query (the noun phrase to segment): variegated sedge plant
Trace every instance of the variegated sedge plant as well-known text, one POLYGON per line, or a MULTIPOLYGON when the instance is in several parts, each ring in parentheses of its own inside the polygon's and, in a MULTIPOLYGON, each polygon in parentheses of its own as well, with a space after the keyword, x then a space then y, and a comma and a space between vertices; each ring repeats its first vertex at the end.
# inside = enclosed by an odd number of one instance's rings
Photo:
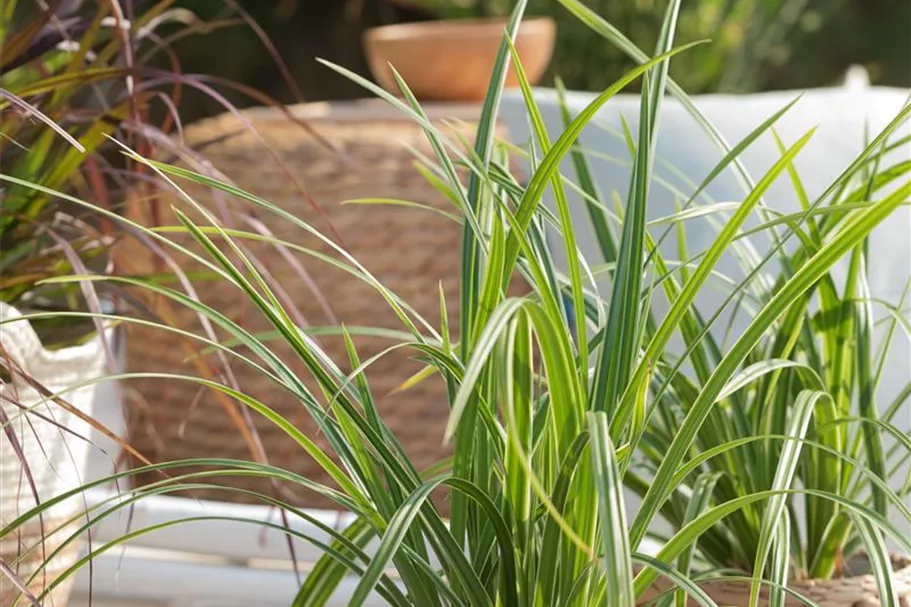
MULTIPOLYGON (((649 475, 661 473, 667 453, 691 440, 699 454, 689 465, 692 481, 679 484, 661 507, 663 515, 679 529, 708 504, 722 504, 764 489, 807 491, 802 512, 784 496, 743 508, 702 537, 698 554, 713 568, 762 573, 773 541, 773 522, 782 517, 806 523, 801 536, 796 528, 787 534, 790 547, 778 546, 791 563, 781 574, 799 578, 826 579, 843 573, 843 564, 864 547, 865 523, 830 495, 857 500, 884 520, 911 521, 907 500, 911 484, 900 477, 911 456, 909 429, 900 423, 909 416, 910 381, 882 409, 876 404, 879 387, 894 340, 911 337, 907 315, 907 283, 900 301, 872 300, 866 276, 869 265, 876 262, 867 255, 866 237, 846 255, 849 269, 845 282, 839 286, 832 271, 824 273, 763 336, 754 332, 750 352, 736 363, 742 367, 700 419, 687 413, 704 401, 703 393, 728 357, 709 331, 724 310, 739 307, 749 290, 758 314, 822 247, 825 240, 854 220, 853 212, 883 198, 897 205, 908 205, 911 162, 894 153, 911 144, 907 129, 909 110, 907 104, 885 129, 869 141, 865 149, 818 198, 810 199, 780 140, 783 167, 803 210, 794 217, 770 217, 760 228, 743 231, 735 240, 778 224, 788 228, 784 235, 771 231, 776 245, 766 258, 744 268, 747 279, 732 288, 724 304, 706 321, 697 310, 674 306, 682 315, 678 330, 687 352, 668 369, 657 368, 652 376, 654 405, 636 463, 649 471, 645 475, 627 474, 625 483, 644 498, 647 512, 655 495, 649 475), (755 277, 773 256, 780 272, 771 283, 764 283, 755 277), (875 350, 874 325, 886 324, 880 349, 875 350), (688 419, 702 425, 694 435, 686 437, 688 419), (800 246, 787 254, 784 243, 799 238, 800 246), (691 365, 692 374, 678 372, 683 363, 691 365), (886 312, 874 315, 874 306, 886 312)), ((579 3, 568 1, 563 3, 590 27, 640 60, 644 57, 602 19, 579 3)), ((731 150, 731 163, 748 185, 753 183, 735 158, 758 135, 771 128, 789 104, 731 150)), ((751 205, 761 210, 760 194, 779 173, 773 169, 751 189, 734 218, 751 205)), ((589 200, 596 197, 583 154, 574 154, 578 180, 589 200)), ((590 216, 602 243, 605 260, 615 259, 606 227, 598 230, 597 210, 590 216)), ((714 169, 683 206, 689 207, 718 173, 714 169)), ((703 119, 685 96, 673 91, 698 121, 703 119)), ((635 395, 628 387, 618 406, 629 408, 635 395)), ((883 573, 890 570, 889 559, 877 549, 883 573)), ((682 259, 687 259, 684 232, 678 231, 682 259)), ((680 287, 664 288, 670 302, 676 298, 680 287)), ((890 538, 903 536, 901 523, 891 528, 890 538)), ((638 378, 653 371, 640 360, 638 378)), ((644 361, 660 349, 643 346, 644 361)), ((677 563, 687 573, 691 553, 677 563)), ((633 521, 634 538, 645 528, 633 521)), ((736 347, 746 336, 733 336, 736 347)), ((666 339, 649 345, 663 347, 666 339)))
MULTIPOLYGON (((255 496, 317 526, 328 541, 287 530, 326 552, 303 581, 293 606, 325 605, 346 573, 360 577, 348 604, 358 606, 374 591, 391 605, 550 606, 633 606, 663 577, 674 591, 647 600, 679 601, 688 596, 702 606, 717 605, 698 583, 701 561, 752 582, 754 602, 763 584, 782 605, 792 562, 808 562, 787 516, 791 495, 805 493, 814 533, 826 509, 851 523, 814 537, 821 543, 866 549, 882 597, 893 597, 884 537, 910 552, 908 541, 882 511, 901 502, 874 453, 830 438, 839 428, 867 425, 874 434, 896 431, 888 417, 856 425, 830 382, 835 372, 799 356, 816 339, 839 341, 836 336, 803 324, 808 299, 822 292, 826 306, 857 299, 861 277, 841 296, 829 276, 836 261, 859 253, 868 234, 908 201, 907 166, 902 172, 877 165, 883 145, 910 113, 907 106, 823 195, 793 216, 765 218, 758 230, 780 230, 769 258, 787 261, 777 283, 758 303, 748 328, 723 352, 694 304, 722 253, 749 240, 744 221, 757 212, 765 189, 782 174, 798 180, 792 162, 811 135, 800 138, 755 184, 740 164, 739 154, 789 108, 777 113, 730 149, 686 205, 699 205, 699 194, 722 170, 732 167, 741 173, 749 190, 712 245, 674 268, 660 253, 645 220, 662 99, 669 88, 720 143, 727 145, 668 76, 668 63, 688 46, 672 48, 679 2, 670 1, 655 56, 651 59, 575 0, 560 2, 641 64, 571 117, 557 140, 550 140, 511 44, 526 4, 518 1, 500 50, 472 149, 467 150, 434 127, 401 79, 402 98, 392 96, 343 68, 332 66, 384 98, 423 127, 436 155, 429 171, 458 207, 463 226, 459 336, 421 316, 328 237, 290 213, 228 183, 129 153, 182 195, 174 226, 152 229, 115 216, 177 255, 201 264, 253 304, 306 367, 319 389, 313 390, 274 352, 272 343, 176 288, 128 277, 77 276, 58 280, 107 282, 149 290, 202 315, 231 337, 226 343, 159 324, 258 371, 295 396, 330 444, 337 464, 294 425, 248 394, 207 378, 157 374, 162 380, 189 381, 225 394, 284 429, 332 478, 332 488, 266 464, 216 459, 169 462, 148 467, 163 471, 193 463, 212 469, 154 483, 86 513, 86 528, 147 496, 209 485, 216 475, 254 475, 291 481, 327 497, 356 518, 352 525, 338 532, 272 495, 255 496), (332 257, 287 240, 284 247, 343 269, 376 289, 402 322, 401 331, 385 331, 394 348, 409 347, 447 382, 452 401, 447 436, 455 446, 452 461, 433 471, 416 470, 378 412, 364 372, 376 358, 361 361, 347 329, 349 361, 332 361, 292 318, 240 245, 245 240, 280 242, 271 237, 224 227, 180 186, 189 182, 209 186, 274 215, 335 250, 332 257), (576 140, 601 106, 632 81, 643 76, 640 128, 632 149, 633 175, 621 214, 598 198, 576 140), (506 163, 509 147, 494 140, 496 114, 510 58, 519 73, 536 142, 526 151, 532 178, 523 186, 506 163), (578 249, 566 192, 581 191, 602 246, 603 259, 587 262, 578 249), (747 488, 720 477, 740 478, 737 459, 749 455, 765 466, 747 488), (727 418, 735 404, 747 415, 768 402, 773 411, 743 435, 740 420, 727 418), (653 555, 643 545, 662 516, 675 527, 653 555), (451 514, 446 520, 428 498, 441 485, 451 490, 451 514), (672 335, 683 336, 694 371, 688 371, 667 347, 672 335), (624 509, 623 486, 642 491, 643 503, 635 514, 624 509), (592 269, 598 263, 610 268, 610 292, 600 293, 592 269), (672 307, 662 319, 651 314, 650 298, 665 295, 672 307), (528 295, 509 298, 507 289, 517 272, 528 285, 528 295), (559 245, 574 262, 560 272, 550 247, 559 245), (561 161, 570 155, 576 163, 576 179, 560 174, 561 161), (876 197, 881 182, 892 179, 902 184, 894 193, 876 197), (838 470, 840 482, 815 472, 823 465, 838 470), (867 187, 860 196, 850 185, 862 174, 867 187), (180 245, 174 234, 193 236, 193 248, 180 245), (556 245, 545 243, 547 229, 560 236, 556 245), (541 203, 549 190, 557 212, 541 203), (641 474, 642 461, 652 464, 647 477, 641 474), (784 240, 797 241, 785 255, 784 240), (874 489, 871 506, 863 487, 874 489)), ((119 540, 93 548, 72 572, 95 556, 152 529, 139 529, 119 540)), ((92 207, 74 197, 3 175, 2 179, 92 207)), ((857 389, 869 388, 870 369, 858 369, 857 389)), ((749 277, 731 293, 732 306, 752 284, 749 277)), ((151 321, 116 315, 121 321, 157 325, 151 321)), ((29 514, 0 531, 11 534, 29 514)), ((831 570, 821 562, 813 570, 827 575, 831 570)), ((149 373, 120 374, 124 381, 149 373)), ((858 310, 854 326, 865 323, 858 310)))

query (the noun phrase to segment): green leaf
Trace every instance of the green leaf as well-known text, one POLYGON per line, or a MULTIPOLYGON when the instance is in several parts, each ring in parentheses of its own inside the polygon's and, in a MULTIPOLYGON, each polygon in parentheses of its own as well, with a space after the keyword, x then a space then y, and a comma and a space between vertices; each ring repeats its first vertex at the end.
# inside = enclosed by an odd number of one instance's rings
MULTIPOLYGON (((608 412, 611 418, 612 436, 618 437, 617 422, 623 416, 617 412, 619 397, 630 384, 638 385, 642 376, 630 383, 630 376, 641 352, 635 335, 643 315, 643 304, 640 300, 645 244, 648 196, 653 168, 661 104, 664 97, 669 60, 657 65, 647 79, 641 97, 639 123, 639 137, 624 217, 617 267, 613 277, 611 300, 604 341, 600 348, 591 390, 591 400, 595 410, 608 412)), ((668 5, 655 55, 668 52, 672 45, 679 6, 679 0, 672 0, 668 5)))
POLYGON ((769 597, 769 607, 786 607, 786 594, 783 589, 787 586, 790 574, 791 525, 789 512, 785 510, 776 525, 775 547, 769 580, 772 585, 769 597))
POLYGON ((642 540, 650 522, 673 490, 670 481, 676 469, 680 467, 702 424, 710 413, 718 395, 767 330, 790 306, 807 292, 838 260, 866 237, 875 227, 888 218, 911 191, 911 183, 867 210, 857 212, 840 230, 781 287, 761 310, 721 361, 689 410, 681 426, 669 446, 665 457, 657 469, 654 480, 643 499, 642 506, 631 526, 631 541, 634 548, 642 540))
MULTIPOLYGON (((646 370, 645 366, 656 358, 665 349, 673 334, 700 292, 709 276, 711 270, 729 247, 741 225, 745 222, 770 186, 776 181, 781 173, 809 140, 814 131, 810 130, 782 158, 777 161, 745 199, 736 213, 726 224, 704 256, 674 301, 670 309, 647 345, 642 359, 632 377, 632 383, 639 381, 646 370)), ((613 423, 622 424, 627 416, 628 401, 631 396, 626 396, 616 419, 613 423)))
MULTIPOLYGON (((691 501, 688 505, 683 521, 684 525, 693 521, 710 506, 715 486, 721 474, 717 472, 706 472, 699 475, 693 488, 691 501)), ((698 545, 694 542, 679 556, 677 569, 683 576, 690 576, 693 558, 698 545)), ((682 589, 676 592, 674 604, 678 607, 686 607, 687 593, 682 589)))
MULTIPOLYGON (((785 443, 778 460, 778 464, 771 489, 775 491, 782 491, 792 487, 796 471, 800 462, 802 443, 798 440, 805 437, 815 407, 820 399, 832 399, 827 393, 804 390, 799 394, 792 411, 790 424, 786 436, 797 440, 790 440, 785 443)), ((753 574, 750 595, 750 607, 757 607, 759 599, 759 593, 765 572, 769 553, 775 540, 782 516, 785 515, 786 494, 780 493, 770 498, 764 513, 758 546, 754 559, 753 574)))
MULTIPOLYGON (((518 0, 510 16, 503 39, 498 50, 486 95, 482 107, 475 140, 475 150, 485 168, 489 165, 493 146, 498 108, 505 85, 510 56, 508 44, 515 39, 528 0, 518 0)), ((462 245, 462 260, 460 292, 460 320, 462 348, 463 356, 467 356, 470 346, 473 342, 476 323, 475 316, 480 296, 481 275, 478 243, 481 236, 472 225, 466 222, 463 230, 462 245)), ((481 185, 477 175, 473 172, 469 178, 467 197, 470 212, 478 212, 480 205, 481 185)))
POLYGON ((632 563, 623 497, 623 487, 614 449, 609 433, 608 418, 605 412, 590 412, 587 414, 589 431, 591 438, 591 451, 595 482, 598 490, 604 567, 607 591, 604 605, 632 607, 635 603, 632 582, 632 563))

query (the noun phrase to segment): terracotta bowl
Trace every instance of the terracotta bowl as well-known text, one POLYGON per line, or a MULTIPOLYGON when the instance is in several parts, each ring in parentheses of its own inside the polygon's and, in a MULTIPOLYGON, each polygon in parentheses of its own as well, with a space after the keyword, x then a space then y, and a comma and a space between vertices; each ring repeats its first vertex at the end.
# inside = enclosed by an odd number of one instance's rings
MULTIPOLYGON (((364 44, 368 63, 377 82, 386 89, 396 94, 400 93, 389 68, 391 63, 420 100, 437 101, 471 101, 484 99, 498 49, 507 24, 507 19, 468 19, 463 20, 447 20, 384 26, 367 30, 364 34, 364 44)), ((531 84, 536 84, 543 75, 551 59, 555 40, 555 22, 548 18, 531 18, 521 23, 515 43, 522 65, 531 84)), ((514 70, 510 69, 507 78, 507 86, 516 87, 518 83, 514 70)))

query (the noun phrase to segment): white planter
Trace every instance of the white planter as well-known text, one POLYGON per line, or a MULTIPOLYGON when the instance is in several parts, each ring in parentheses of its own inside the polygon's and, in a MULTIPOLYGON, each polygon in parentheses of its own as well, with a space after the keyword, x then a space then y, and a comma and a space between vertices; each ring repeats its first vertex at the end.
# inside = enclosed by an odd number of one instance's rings
MULTIPOLYGON (((0 433, 0 528, 5 536, 0 540, 0 558, 25 581, 74 530, 70 527, 61 528, 64 522, 76 516, 84 507, 79 499, 68 500, 14 528, 12 522, 40 503, 77 487, 84 482, 90 450, 90 424, 51 399, 46 399, 24 379, 29 376, 83 415, 92 416, 98 384, 80 385, 100 377, 105 372, 105 357, 101 340, 97 338, 83 345, 52 351, 46 350, 29 323, 13 307, 0 303, 0 345, 12 369, 21 369, 20 373, 13 372, 11 383, 0 382, 0 400, 5 422, 0 433)), ((80 547, 74 543, 58 553, 30 586, 33 592, 40 592, 56 573, 72 564, 80 547)), ((8 606, 17 594, 8 576, 0 575, 0 607, 8 606)), ((59 607, 66 603, 67 583, 42 604, 48 607, 59 607)))

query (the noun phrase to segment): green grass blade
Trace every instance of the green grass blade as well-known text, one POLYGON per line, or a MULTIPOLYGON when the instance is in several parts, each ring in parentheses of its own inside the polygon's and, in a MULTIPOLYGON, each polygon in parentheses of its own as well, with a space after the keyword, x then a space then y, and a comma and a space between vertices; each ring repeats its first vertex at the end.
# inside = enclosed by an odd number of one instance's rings
MULTIPOLYGON (((409 496, 389 522, 388 526, 383 534, 381 542, 371 560, 367 569, 362 576, 349 601, 349 605, 353 607, 360 607, 367 599, 379 581, 389 563, 399 551, 422 507, 433 490, 438 487, 442 479, 436 481, 425 483, 409 496)), ((490 602, 478 603, 484 605, 490 602)))
POLYGON ((768 581, 771 586, 769 598, 769 607, 786 607, 786 594, 783 589, 787 586, 790 575, 790 551, 792 542, 791 531, 791 520, 789 512, 786 508, 776 526, 775 549, 772 560, 771 569, 771 574, 768 581))
MULTIPOLYGON (((874 317, 866 273, 866 258, 865 254, 858 275, 859 301, 855 303, 855 314, 857 334, 855 352, 856 356, 854 365, 857 371, 859 416, 874 420, 878 419, 877 392, 877 385, 874 380, 873 363, 874 359, 873 344, 874 317)), ((871 424, 865 424, 862 428, 866 460, 870 469, 882 479, 886 479, 886 467, 883 443, 880 435, 871 424)), ((886 497, 879 489, 874 487, 872 493, 874 506, 884 516, 887 512, 886 497)))
MULTIPOLYGON (((778 464, 771 489, 777 491, 791 488, 800 461, 802 445, 801 439, 805 437, 817 401, 831 398, 828 394, 821 392, 813 392, 804 390, 799 394, 792 411, 792 418, 786 436, 795 439, 786 442, 778 459, 778 464)), ((786 514, 785 509, 787 496, 783 493, 770 498, 764 513, 757 552, 754 558, 753 579, 751 586, 749 607, 757 607, 759 598, 759 593, 765 572, 769 553, 775 541, 776 533, 782 516, 786 514)))
MULTIPOLYGON (((655 557, 661 561, 670 562, 678 556, 701 535, 737 510, 781 494, 804 494, 833 501, 887 533, 906 552, 911 546, 911 542, 896 525, 878 515, 876 512, 862 504, 839 495, 811 490, 788 490, 782 491, 764 490, 740 496, 712 508, 678 531, 666 542, 655 557)), ((641 596, 657 578, 657 572, 645 570, 637 574, 634 583, 637 596, 641 596)))
POLYGON ((635 604, 632 582, 632 562, 628 536, 622 482, 614 449, 609 433, 608 418, 604 412, 590 412, 587 414, 589 431, 591 438, 591 453, 595 482, 598 492, 604 567, 607 591, 605 605, 631 607, 635 604))
MULTIPOLYGON (((613 277, 611 301, 605 333, 605 340, 600 349, 590 393, 594 410, 609 412, 612 427, 617 420, 615 414, 619 397, 630 384, 630 376, 640 352, 635 333, 643 317, 643 304, 640 299, 644 256, 648 197, 654 162, 654 151, 657 135, 661 104, 664 96, 670 60, 657 64, 643 88, 640 107, 639 138, 624 218, 617 267, 613 277)), ((672 47, 680 1, 672 1, 668 5, 655 55, 665 53, 672 47)), ((619 431, 612 429, 612 436, 619 437, 619 431)))
POLYGON ((631 526, 631 540, 634 547, 638 546, 658 510, 673 490, 670 481, 676 469, 681 465, 701 426, 709 414, 718 395, 767 330, 790 306, 807 292, 842 257, 866 237, 874 228, 891 215, 911 192, 911 183, 867 210, 859 212, 786 282, 754 319, 718 365, 681 425, 656 473, 655 478, 643 500, 642 506, 631 526))
MULTIPOLYGON (((290 607, 322 607, 329 601, 338 586, 350 569, 344 562, 327 554, 317 562, 313 569, 308 572, 290 607)), ((366 523, 364 519, 358 519, 341 532, 347 541, 362 549, 366 547, 367 543, 375 537, 372 529, 366 523)), ((346 550, 345 545, 337 540, 333 544, 333 549, 349 557, 354 556, 346 550)), ((404 596, 400 599, 404 602, 404 596)))
MULTIPOLYGON (((602 199, 596 183, 593 178, 584 152, 580 145, 576 144, 572 149, 572 159, 579 187, 582 191, 589 219, 593 227, 598 245, 601 251, 602 260, 606 263, 615 263, 617 255, 617 248, 614 237, 607 222, 607 211, 601 202, 602 199)), ((568 127, 572 119, 565 101, 565 90, 561 81, 558 77, 555 84, 564 128, 568 127)))
MULTIPOLYGON (((519 0, 513 9, 496 57, 490 83, 482 105, 475 143, 475 149, 485 167, 489 164, 493 146, 497 112, 505 83, 510 56, 508 42, 515 39, 528 0, 519 0)), ((475 316, 480 296, 481 275, 478 242, 481 237, 470 224, 466 223, 463 229, 460 292, 460 323, 463 356, 467 356, 470 346, 473 342, 476 323, 475 316)), ((469 207, 468 213, 477 213, 479 209, 481 186, 477 174, 472 173, 469 178, 467 196, 469 207)))
POLYGON ((862 538, 876 583, 879 600, 882 605, 901 605, 902 601, 899 597, 893 574, 892 562, 889 556, 889 550, 883 538, 881 530, 877 529, 871 522, 862 516, 852 513, 852 519, 862 538))
POLYGON ((668 565, 665 561, 642 554, 634 553, 633 559, 648 566, 656 572, 659 573, 673 582, 680 588, 680 592, 684 593, 702 607, 718 607, 717 603, 713 600, 711 596, 697 584, 694 580, 668 565))
MULTIPOLYGON (((720 476, 721 472, 706 472, 699 475, 693 487, 692 497, 684 516, 683 525, 688 524, 709 508, 715 487, 720 476)), ((677 570, 684 576, 690 576, 693 558, 698 544, 694 543, 684 550, 678 560, 677 570)), ((675 599, 675 607, 686 607, 687 593, 682 589, 676 592, 675 599)))
MULTIPOLYGON (((529 226, 541 200, 545 190, 550 183, 554 173, 558 171, 560 164, 575 143, 585 126, 592 120, 599 109, 611 98, 650 69, 664 61, 698 44, 693 42, 658 56, 628 72, 595 98, 578 114, 555 142, 549 153, 543 159, 529 182, 516 214, 516 219, 520 228, 524 231, 529 226)), ((511 234, 509 239, 505 268, 513 267, 519 251, 519 245, 511 234)))
MULTIPOLYGON (((552 190, 555 199, 562 230, 568 264, 573 310, 582 310, 584 306, 582 279, 578 259, 578 248, 575 238, 569 205, 559 173, 554 173, 552 180, 552 190)), ((543 153, 547 154, 551 148, 551 143, 542 117, 535 101, 532 89, 523 69, 514 45, 510 42, 509 47, 520 86, 534 132, 543 153)), ((576 322, 576 342, 579 360, 588 361, 588 335, 585 324, 576 322)), ((587 365, 579 365, 580 381, 586 381, 587 365)))
POLYGON ((650 110, 647 85, 643 91, 640 106, 640 138, 630 184, 629 196, 624 216, 619 252, 613 278, 612 291, 604 340, 600 346, 593 379, 590 399, 594 410, 607 412, 614 424, 618 395, 628 385, 630 371, 638 358, 639 349, 635 341, 635 333, 642 316, 641 285, 643 274, 644 247, 648 192, 652 162, 652 147, 650 110))
MULTIPOLYGON (((740 227, 747 219, 764 194, 791 162, 809 140, 814 130, 805 135, 783 156, 773 166, 759 182, 756 187, 745 199, 736 212, 726 224, 674 301, 670 309, 649 342, 641 361, 632 376, 632 383, 639 381, 646 371, 646 365, 657 357, 665 348, 692 305, 709 276, 712 269, 730 245, 740 227)), ((625 397, 618 415, 614 423, 623 424, 625 417, 625 412, 629 407, 630 394, 625 397)))

